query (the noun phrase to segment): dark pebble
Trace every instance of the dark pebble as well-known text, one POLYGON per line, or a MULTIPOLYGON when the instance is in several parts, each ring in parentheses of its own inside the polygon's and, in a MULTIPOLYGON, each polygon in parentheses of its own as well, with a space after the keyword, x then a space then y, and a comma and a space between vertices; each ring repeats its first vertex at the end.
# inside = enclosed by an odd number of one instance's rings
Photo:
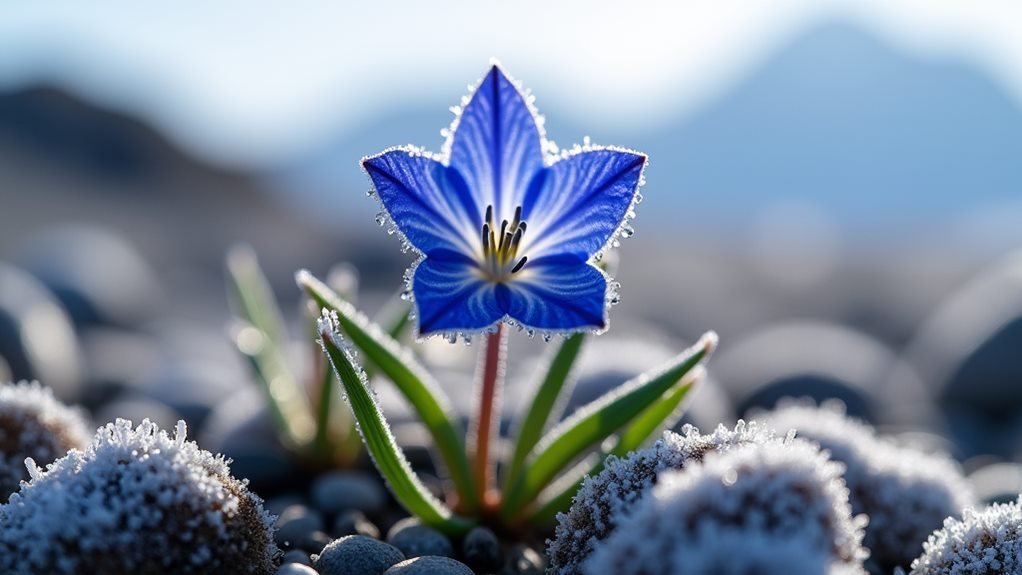
POLYGON ((292 563, 296 563, 311 566, 312 564, 310 555, 302 550, 294 549, 285 553, 281 562, 285 564, 292 563))
POLYGON ((502 574, 503 575, 543 575, 545 568, 545 562, 542 556, 536 550, 524 545, 516 545, 511 550, 508 555, 502 574))
POLYGON ((410 517, 399 521, 391 527, 387 535, 387 541, 399 549, 409 558, 424 556, 438 556, 453 557, 453 547, 449 539, 440 532, 421 523, 417 518, 410 517))
POLYGON ((283 510, 277 520, 277 530, 275 534, 275 540, 279 546, 283 548, 298 547, 314 532, 323 530, 324 524, 322 516, 316 511, 303 505, 291 505, 283 510))
POLYGON ((321 553, 325 546, 331 542, 332 538, 326 533, 322 531, 313 531, 300 540, 297 545, 299 548, 311 554, 317 554, 321 553))
POLYGON ((381 541, 360 535, 352 535, 335 540, 326 546, 321 554, 313 558, 315 567, 321 575, 380 575, 393 565, 402 561, 406 558, 397 548, 381 541))
POLYGON ((422 556, 398 563, 387 570, 383 575, 474 575, 473 571, 466 565, 449 557, 431 556, 422 556))
POLYGON ((347 471, 338 471, 324 474, 317 478, 311 486, 311 499, 316 508, 328 514, 337 513, 348 510, 357 510, 369 513, 374 513, 382 509, 387 504, 387 495, 384 487, 377 478, 367 473, 347 471))
POLYGON ((308 565, 293 562, 291 563, 285 563, 277 570, 276 575, 319 575, 318 572, 308 565))
POLYGON ((477 573, 496 573, 502 565, 499 540, 492 530, 485 527, 474 527, 464 538, 462 545, 463 560, 477 573))
POLYGON ((362 535, 378 539, 380 538, 380 529, 366 517, 362 512, 353 510, 342 513, 336 517, 333 526, 333 536, 338 537, 349 535, 362 535))

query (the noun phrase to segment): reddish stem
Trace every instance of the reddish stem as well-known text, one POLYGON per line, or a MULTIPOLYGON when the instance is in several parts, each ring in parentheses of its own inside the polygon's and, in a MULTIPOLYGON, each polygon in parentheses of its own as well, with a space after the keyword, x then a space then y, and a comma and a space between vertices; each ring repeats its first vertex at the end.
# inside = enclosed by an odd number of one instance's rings
POLYGON ((497 421, 499 406, 499 393, 504 375, 506 354, 506 333, 501 323, 495 332, 487 336, 480 374, 480 402, 474 426, 475 444, 473 470, 480 497, 480 501, 484 509, 496 507, 497 502, 493 491, 494 481, 494 471, 490 455, 490 445, 498 430, 497 421))

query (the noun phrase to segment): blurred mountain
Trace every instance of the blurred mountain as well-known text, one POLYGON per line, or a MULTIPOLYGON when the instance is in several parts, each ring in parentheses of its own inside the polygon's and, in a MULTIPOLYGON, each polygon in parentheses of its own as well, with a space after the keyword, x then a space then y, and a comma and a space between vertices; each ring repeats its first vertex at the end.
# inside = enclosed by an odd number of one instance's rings
MULTIPOLYGON (((731 224, 747 223, 777 200, 809 202, 832 215, 852 231, 903 228, 956 217, 962 212, 1015 199, 1022 188, 1022 166, 1016 154, 1022 147, 1022 109, 988 75, 964 62, 926 59, 900 50, 867 31, 850 23, 831 22, 809 30, 764 59, 751 73, 694 113, 665 119, 659 128, 642 132, 619 129, 592 133, 563 122, 567 115, 540 103, 550 135, 563 145, 590 133, 596 141, 635 147, 651 154, 647 203, 641 208, 642 225, 680 223, 711 231, 715 228, 731 233, 731 224)), ((444 110, 410 108, 344 131, 280 172, 281 181, 338 204, 351 198, 336 191, 367 188, 367 184, 354 159, 396 144, 411 142, 436 150, 441 143, 437 131, 451 120, 444 110)))
POLYGON ((0 259, 14 260, 24 239, 59 226, 85 224, 115 232, 134 246, 160 274, 168 293, 178 288, 185 292, 201 286, 200 293, 215 293, 212 297, 222 299, 221 270, 225 248, 238 241, 251 242, 270 267, 283 273, 281 283, 290 286, 294 267, 325 261, 336 244, 336 233, 312 226, 280 199, 268 196, 254 176, 209 164, 183 151, 139 119, 95 105, 66 92, 47 86, 34 86, 0 95, 0 259))

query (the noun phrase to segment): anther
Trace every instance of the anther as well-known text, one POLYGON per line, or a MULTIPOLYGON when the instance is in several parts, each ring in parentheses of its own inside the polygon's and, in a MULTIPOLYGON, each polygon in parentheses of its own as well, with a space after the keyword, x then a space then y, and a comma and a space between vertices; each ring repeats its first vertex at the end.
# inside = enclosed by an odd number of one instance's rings
POLYGON ((527 256, 523 256, 516 264, 512 269, 511 272, 513 274, 521 270, 527 262, 528 258, 527 256))
POLYGON ((487 206, 486 211, 484 223, 488 224, 492 223, 493 213, 493 208, 492 204, 487 206))
POLYGON ((490 239, 492 235, 490 228, 488 223, 483 223, 482 234, 483 249, 484 253, 488 253, 490 249, 490 239))

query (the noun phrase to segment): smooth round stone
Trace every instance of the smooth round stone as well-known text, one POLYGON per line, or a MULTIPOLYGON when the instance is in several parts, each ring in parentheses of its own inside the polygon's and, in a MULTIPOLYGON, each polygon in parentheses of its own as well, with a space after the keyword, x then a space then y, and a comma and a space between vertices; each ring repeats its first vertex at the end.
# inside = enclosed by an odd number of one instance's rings
POLYGON ((314 481, 311 487, 311 498, 316 508, 326 513, 338 513, 348 510, 357 510, 369 513, 377 512, 386 505, 387 499, 385 490, 377 478, 367 473, 351 471, 336 471, 322 475, 314 481))
POLYGON ((393 565, 404 561, 405 557, 400 550, 389 544, 372 538, 358 535, 352 535, 335 540, 326 546, 321 553, 313 558, 313 565, 320 575, 380 575, 393 565))
POLYGON ((512 548, 507 557, 506 562, 502 571, 502 575, 543 575, 545 568, 545 561, 542 555, 530 547, 523 545, 517 545, 512 548))
POLYGON ((374 538, 379 540, 380 535, 380 531, 378 527, 367 518, 362 512, 353 510, 344 512, 337 516, 334 522, 333 529, 333 535, 339 537, 349 535, 362 535, 374 538))
POLYGON ((276 575, 319 575, 316 570, 309 566, 301 563, 293 562, 285 563, 277 570, 276 575))
POLYGON ((421 556, 403 561, 389 568, 383 575, 474 575, 473 571, 466 565, 449 557, 433 556, 421 556))
POLYGON ((309 533, 302 539, 298 543, 298 547, 312 554, 316 554, 321 553, 325 546, 331 542, 332 538, 326 533, 322 531, 314 531, 309 533))
POLYGON ((453 547, 449 539, 438 531, 421 523, 417 518, 410 517, 401 520, 392 526, 387 535, 387 542, 393 545, 402 551, 406 557, 410 558, 424 556, 441 556, 450 557, 454 556, 453 547))
POLYGON ((323 518, 318 512, 303 505, 291 505, 283 510, 277 520, 277 530, 275 534, 275 540, 280 547, 299 547, 315 532, 323 530, 323 518))
POLYGON ((310 555, 303 550, 293 549, 285 553, 282 559, 282 564, 294 563, 311 566, 312 562, 310 555))
POLYGON ((471 567, 474 571, 482 573, 496 573, 501 565, 501 553, 499 541, 494 532, 486 527, 475 527, 468 532, 462 543, 462 552, 465 563, 471 567))

